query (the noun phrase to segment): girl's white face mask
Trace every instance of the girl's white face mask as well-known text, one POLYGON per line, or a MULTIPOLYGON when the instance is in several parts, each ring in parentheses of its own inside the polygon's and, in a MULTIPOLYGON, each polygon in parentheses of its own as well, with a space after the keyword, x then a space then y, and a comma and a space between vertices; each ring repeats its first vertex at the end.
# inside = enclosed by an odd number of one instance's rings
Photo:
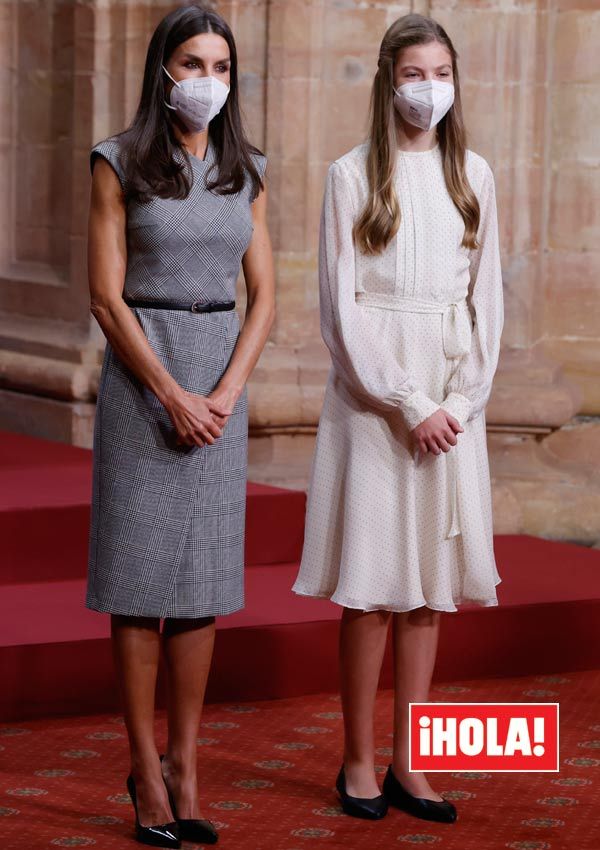
POLYGON ((394 105, 400 114, 407 122, 424 130, 428 130, 435 126, 445 115, 454 102, 454 87, 452 83, 435 80, 429 80, 413 83, 409 82, 401 85, 398 89, 394 89, 394 105))
POLYGON ((205 129, 209 123, 219 112, 225 103, 229 93, 230 87, 214 76, 185 78, 179 81, 175 81, 163 64, 163 69, 174 83, 170 93, 170 103, 164 102, 167 107, 174 110, 192 132, 199 132, 205 129))

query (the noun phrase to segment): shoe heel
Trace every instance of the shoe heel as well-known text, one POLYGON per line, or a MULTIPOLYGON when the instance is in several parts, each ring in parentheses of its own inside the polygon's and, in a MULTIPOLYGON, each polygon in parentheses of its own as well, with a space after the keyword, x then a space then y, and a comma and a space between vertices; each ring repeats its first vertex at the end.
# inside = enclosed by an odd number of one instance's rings
POLYGON ((457 819, 457 811, 455 806, 448 800, 438 801, 416 797, 406 790, 394 774, 390 763, 383 784, 383 792, 389 804, 405 812, 421 819, 439 822, 454 823, 457 819))
MULTIPOLYGON (((174 799, 172 793, 163 777, 163 781, 166 787, 172 811, 179 829, 180 840, 203 844, 213 844, 218 842, 218 833, 212 822, 206 819, 182 819, 178 817, 174 799)), ((160 758, 161 764, 165 755, 161 753, 160 758)))
POLYGON ((347 793, 345 773, 344 765, 342 764, 336 780, 336 788, 340 796, 343 811, 348 815, 365 819, 370 819, 374 820, 383 818, 387 814, 388 808, 388 804, 383 794, 381 794, 373 798, 361 798, 352 796, 347 793))
POLYGON ((141 843, 157 847, 175 848, 175 850, 179 850, 181 843, 177 821, 148 826, 144 826, 140 825, 137 803, 137 794, 135 781, 131 772, 127 777, 126 784, 128 792, 131 798, 135 813, 135 827, 136 839, 141 843))

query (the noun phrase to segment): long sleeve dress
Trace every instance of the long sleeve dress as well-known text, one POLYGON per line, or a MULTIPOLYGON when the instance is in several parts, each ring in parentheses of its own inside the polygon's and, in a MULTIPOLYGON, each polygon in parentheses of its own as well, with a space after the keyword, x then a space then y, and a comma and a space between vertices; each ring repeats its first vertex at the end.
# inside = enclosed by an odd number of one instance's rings
POLYGON ((321 332, 332 358, 318 429, 309 482, 303 554, 293 591, 301 595, 326 597, 343 606, 367 610, 407 611, 424 605, 436 610, 453 611, 463 601, 487 606, 498 605, 495 588, 501 581, 494 558, 491 490, 486 438, 485 410, 497 366, 503 322, 503 297, 494 176, 485 158, 467 149, 465 163, 467 178, 480 203, 479 247, 472 250, 461 245, 465 224, 445 186, 441 146, 418 152, 398 151, 394 181, 402 215, 399 231, 381 254, 367 256, 354 246, 351 229, 367 198, 366 141, 330 164, 322 209, 319 248, 321 332), (410 431, 441 407, 457 419, 464 429, 448 452, 420 454, 410 431))

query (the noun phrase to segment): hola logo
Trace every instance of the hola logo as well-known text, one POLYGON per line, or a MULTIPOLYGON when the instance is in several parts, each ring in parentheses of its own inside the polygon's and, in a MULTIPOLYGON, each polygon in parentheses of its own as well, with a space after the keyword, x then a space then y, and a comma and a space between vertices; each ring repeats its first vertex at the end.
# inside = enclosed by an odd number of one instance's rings
POLYGON ((558 772, 558 703, 447 703, 425 702, 421 703, 409 703, 410 736, 409 741, 409 770, 435 772, 481 770, 492 772, 532 771, 541 772, 558 772))

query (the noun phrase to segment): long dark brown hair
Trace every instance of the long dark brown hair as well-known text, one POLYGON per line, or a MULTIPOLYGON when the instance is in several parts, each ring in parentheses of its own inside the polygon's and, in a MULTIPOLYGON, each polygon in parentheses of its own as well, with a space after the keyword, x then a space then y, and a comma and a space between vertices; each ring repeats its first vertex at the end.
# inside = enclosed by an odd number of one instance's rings
POLYGON ((397 151, 396 112, 394 105, 394 66, 398 53, 405 47, 437 41, 447 48, 452 58, 453 82, 455 91, 453 105, 436 126, 443 162, 445 181, 450 195, 465 223, 462 245, 469 248, 477 248, 476 237, 480 216, 479 204, 465 173, 466 133, 463 121, 457 60, 458 55, 448 35, 441 25, 434 20, 413 12, 401 17, 389 27, 381 43, 377 69, 371 90, 369 148, 366 165, 369 187, 369 196, 365 206, 355 224, 353 232, 356 243, 364 253, 375 254, 383 250, 398 231, 401 215, 399 203, 394 187, 394 177, 397 151))
POLYGON ((226 40, 230 53, 230 90, 225 105, 209 124, 209 136, 216 149, 216 161, 209 173, 216 165, 216 174, 209 181, 207 171, 207 188, 222 194, 237 193, 242 189, 249 175, 252 185, 251 196, 255 198, 263 184, 251 155, 262 152, 249 142, 243 128, 238 99, 238 78, 237 53, 233 35, 226 21, 216 12, 195 4, 178 8, 166 15, 157 26, 149 43, 145 65, 141 96, 135 116, 127 129, 118 134, 128 188, 127 198, 147 202, 155 195, 166 198, 185 198, 191 189, 190 168, 174 160, 173 155, 177 149, 183 153, 188 166, 190 162, 188 153, 175 136, 169 110, 166 105, 168 78, 161 66, 166 65, 175 49, 189 38, 204 33, 216 33, 226 40))

